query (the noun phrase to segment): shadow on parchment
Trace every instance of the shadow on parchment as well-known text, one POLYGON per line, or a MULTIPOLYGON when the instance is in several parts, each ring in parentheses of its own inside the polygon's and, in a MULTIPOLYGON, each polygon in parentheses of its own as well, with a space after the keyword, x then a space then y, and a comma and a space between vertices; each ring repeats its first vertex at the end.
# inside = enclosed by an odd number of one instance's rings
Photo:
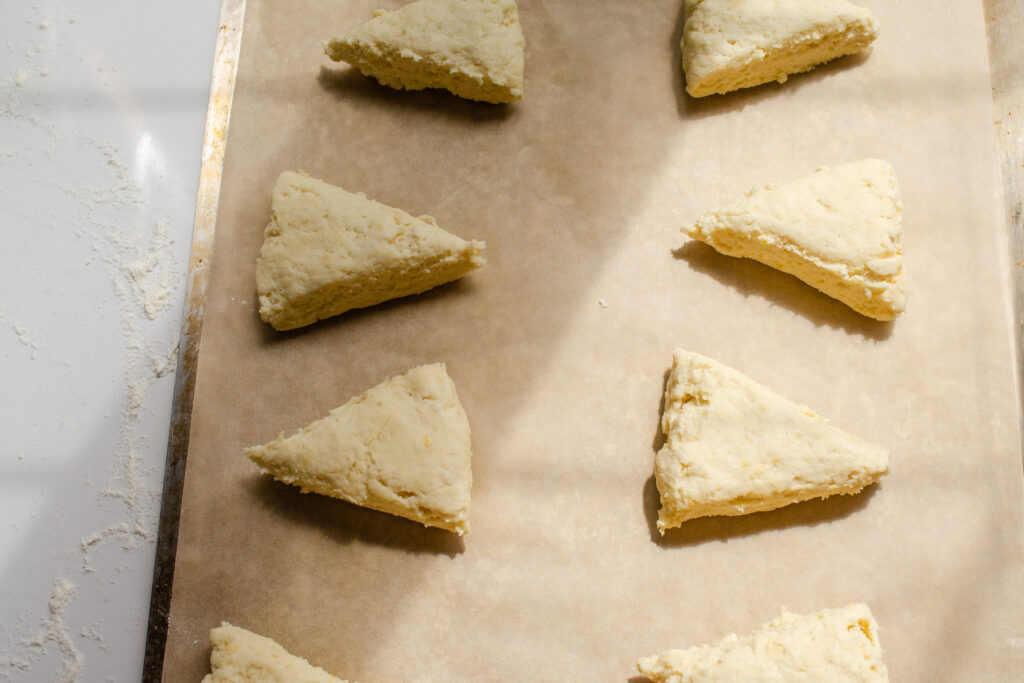
POLYGON ((665 408, 665 395, 669 378, 671 374, 671 368, 665 370, 662 380, 662 385, 658 409, 656 414, 655 435, 652 440, 652 449, 655 454, 664 446, 666 439, 662 426, 662 418, 665 408))
POLYGON ((850 334, 856 334, 875 341, 882 341, 890 337, 894 328, 894 321, 885 322, 877 321, 862 315, 794 277, 747 258, 738 258, 724 255, 700 241, 693 240, 672 251, 674 258, 686 261, 693 270, 709 276, 746 297, 759 297, 773 305, 785 308, 806 318, 818 327, 824 326, 841 329, 850 334))
POLYGON ((774 510, 733 517, 725 516, 705 517, 689 520, 677 528, 667 530, 664 537, 658 532, 657 523, 660 500, 653 474, 645 483, 643 494, 644 513, 648 523, 651 541, 664 548, 690 547, 714 541, 723 542, 767 532, 799 526, 814 526, 844 518, 864 508, 878 488, 878 484, 872 484, 856 495, 835 495, 825 499, 818 499, 793 504, 774 510))
POLYGON ((672 90, 675 94, 679 117, 686 119, 701 119, 729 111, 740 111, 765 99, 777 96, 783 89, 793 92, 864 63, 870 56, 870 49, 820 65, 807 72, 790 76, 785 83, 773 82, 724 94, 695 98, 687 94, 682 62, 681 45, 685 22, 685 4, 681 3, 676 25, 671 38, 672 59, 674 67, 672 71, 672 90))
POLYGON ((514 114, 516 103, 496 104, 468 100, 441 89, 434 88, 414 91, 396 89, 380 84, 376 79, 362 74, 357 68, 342 65, 337 67, 321 66, 316 80, 321 88, 338 100, 370 101, 406 111, 410 114, 426 112, 479 125, 483 122, 499 122, 514 114))
POLYGON ((346 545, 357 542, 381 546, 414 554, 441 554, 453 557, 464 553, 465 547, 463 539, 452 532, 423 525, 394 515, 365 508, 340 500, 316 494, 304 494, 296 487, 279 482, 266 475, 252 477, 248 484, 249 492, 259 505, 270 509, 293 524, 314 528, 337 544, 346 545))
MULTIPOLYGON (((388 300, 368 307, 350 310, 338 315, 326 318, 302 327, 284 331, 275 330, 271 325, 262 321, 257 310, 253 314, 259 328, 259 346, 270 346, 287 342, 298 337, 308 336, 313 337, 330 333, 337 328, 358 325, 368 319, 400 315, 403 309, 410 306, 427 307, 453 297, 471 297, 477 286, 470 275, 431 289, 419 294, 409 295, 388 300)), ((258 302, 258 296, 254 290, 253 296, 258 302)))

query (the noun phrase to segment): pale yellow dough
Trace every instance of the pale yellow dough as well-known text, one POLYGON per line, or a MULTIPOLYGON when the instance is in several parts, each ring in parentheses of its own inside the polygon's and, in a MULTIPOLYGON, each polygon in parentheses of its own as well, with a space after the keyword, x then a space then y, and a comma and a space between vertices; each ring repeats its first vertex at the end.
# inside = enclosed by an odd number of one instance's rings
POLYGON ((907 299, 903 270, 902 205, 894 171, 886 161, 867 159, 831 168, 822 167, 810 175, 793 181, 754 188, 742 199, 726 207, 706 213, 692 226, 683 229, 690 236, 706 243, 725 255, 750 258, 796 277, 868 317, 884 321, 895 319, 905 308, 907 299))
POLYGON ((394 11, 378 10, 372 19, 343 36, 329 41, 324 49, 331 60, 348 62, 383 84, 397 89, 420 90, 426 88, 443 88, 463 98, 492 103, 508 103, 522 98, 524 73, 524 40, 515 0, 419 0, 394 11))
POLYGON ((481 253, 486 245, 480 241, 466 241, 438 227, 430 216, 415 216, 294 171, 280 174, 273 191, 272 214, 257 260, 256 279, 260 317, 278 330, 291 330, 352 309, 375 305, 386 300, 419 293, 460 278, 485 263, 481 253))
POLYGON ((681 44, 683 68, 686 76, 687 92, 694 97, 724 93, 773 81, 784 82, 790 74, 803 72, 832 59, 865 50, 878 36, 878 23, 868 10, 843 0, 686 0, 684 30, 681 44))
POLYGON ((204 677, 203 683, 348 683, 311 664, 303 658, 290 654, 274 640, 224 622, 210 631, 211 653, 211 673, 204 677))
POLYGON ((318 493, 464 535, 469 529, 470 491, 472 483, 470 429, 468 420, 443 363, 420 366, 382 382, 289 437, 282 435, 266 445, 247 448, 246 455, 274 478, 308 492, 318 493))
POLYGON ((696 517, 722 515, 734 516, 778 508, 792 503, 839 494, 855 494, 888 472, 888 453, 837 428, 805 406, 794 403, 713 359, 677 348, 666 388, 662 427, 667 440, 656 456, 655 477, 662 504, 657 525, 661 533, 696 517))
POLYGON ((713 645, 703 645, 683 650, 673 650, 639 659, 637 666, 642 675, 656 683, 885 683, 889 680, 878 638, 878 626, 868 607, 861 602, 804 616, 786 611, 751 635, 739 639, 734 633, 713 645))

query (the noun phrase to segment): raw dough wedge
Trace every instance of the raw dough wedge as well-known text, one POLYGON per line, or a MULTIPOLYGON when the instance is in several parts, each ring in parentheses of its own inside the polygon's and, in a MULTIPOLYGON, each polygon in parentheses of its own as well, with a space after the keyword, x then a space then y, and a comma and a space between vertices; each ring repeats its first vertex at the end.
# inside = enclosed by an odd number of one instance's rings
POLYGON ((348 683, 311 664, 303 658, 290 654, 274 640, 224 622, 220 626, 211 630, 210 639, 212 650, 210 659, 212 672, 203 678, 203 683, 348 683))
POLYGON ((524 40, 515 0, 419 0, 394 11, 378 10, 372 19, 344 36, 329 41, 325 47, 326 54, 334 61, 345 61, 387 86, 398 89, 419 90, 426 88, 443 88, 463 98, 492 103, 508 103, 522 98, 524 73, 524 40))
POLYGON ((352 309, 375 305, 387 300, 419 293, 460 278, 485 263, 481 253, 485 246, 483 241, 466 241, 438 227, 431 216, 414 216, 300 173, 287 171, 280 175, 273 190, 272 215, 257 259, 256 276, 260 317, 278 330, 291 330, 352 309))
POLYGON ((786 399, 735 370, 705 356, 677 348, 666 388, 662 427, 667 440, 656 456, 655 477, 662 504, 657 525, 661 533, 695 517, 722 515, 734 516, 778 508, 792 503, 839 494, 855 494, 888 472, 888 451, 864 442, 838 429, 806 407, 786 399))
POLYGON ((637 666, 642 675, 656 683, 768 683, 819 682, 884 683, 889 680, 878 638, 878 627, 868 607, 861 602, 804 616, 786 611, 751 635, 740 638, 733 633, 714 645, 703 645, 683 650, 673 650, 639 659, 637 666))
POLYGON ((681 45, 683 66, 689 95, 696 97, 724 93, 773 81, 785 82, 789 75, 807 71, 818 65, 838 57, 855 53, 867 48, 878 36, 878 23, 868 10, 843 0, 686 0, 684 29, 681 45))
POLYGON ((392 377, 286 438, 283 434, 270 443, 246 449, 246 455, 277 480, 300 487, 303 492, 315 492, 463 535, 469 528, 470 491, 472 482, 470 431, 468 420, 443 363, 419 366, 400 376, 392 377))
POLYGON ((708 212, 693 226, 682 229, 690 236, 706 243, 725 255, 750 258, 796 277, 864 315, 882 321, 892 320, 905 309, 907 296, 902 269, 902 205, 894 171, 885 160, 867 159, 831 168, 822 167, 810 175, 791 182, 754 188, 742 199, 722 209, 708 212))

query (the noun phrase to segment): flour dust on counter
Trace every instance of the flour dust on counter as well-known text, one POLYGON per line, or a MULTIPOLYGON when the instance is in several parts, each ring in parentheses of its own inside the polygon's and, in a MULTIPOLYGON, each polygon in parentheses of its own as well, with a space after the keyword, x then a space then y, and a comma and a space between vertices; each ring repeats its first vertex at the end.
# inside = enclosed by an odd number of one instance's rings
POLYGON ((48 605, 48 612, 37 630, 30 636, 19 640, 18 644, 24 648, 24 653, 21 658, 12 658, 9 664, 22 671, 29 671, 37 660, 45 655, 51 646, 56 647, 63 656, 62 667, 56 679, 61 683, 65 683, 76 680, 80 672, 83 659, 82 655, 76 647, 69 634, 64 619, 64 611, 75 595, 76 586, 65 578, 57 576, 48 605))
POLYGON ((6 438, 0 454, 0 576, 6 590, 0 605, 0 681, 96 681, 137 679, 142 666, 155 541, 187 263, 217 14, 194 0, 169 8, 141 6, 122 0, 99 6, 70 0, 5 6, 0 27, 0 170, 5 180, 0 190, 6 250, 0 256, 0 352, 6 373, 0 397, 10 409, 0 420, 6 438), (125 36, 119 26, 163 26, 158 35, 144 29, 125 36))
POLYGON ((14 321, 8 320, 0 311, 0 321, 7 325, 16 336, 21 345, 31 348, 30 357, 33 361, 38 357, 39 349, 39 345, 29 331, 21 325, 14 321))

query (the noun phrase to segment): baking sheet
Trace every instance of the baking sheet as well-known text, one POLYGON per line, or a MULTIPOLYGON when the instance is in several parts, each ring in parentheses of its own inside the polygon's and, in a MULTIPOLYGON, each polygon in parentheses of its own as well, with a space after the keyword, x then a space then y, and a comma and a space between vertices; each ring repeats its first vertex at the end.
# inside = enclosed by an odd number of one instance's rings
POLYGON ((1024 664, 1024 627, 1021 623, 1021 473, 1006 252, 982 10, 966 3, 940 10, 872 2, 884 32, 870 55, 847 59, 780 84, 698 102, 684 96, 678 64, 681 3, 520 2, 527 50, 527 98, 508 108, 465 102, 440 92, 402 93, 387 90, 322 57, 318 42, 368 17, 379 1, 337 4, 249 1, 232 116, 197 379, 164 673, 166 680, 197 680, 207 669, 207 630, 224 619, 264 634, 337 674, 360 680, 627 680, 638 656, 750 630, 785 608, 803 612, 863 599, 875 612, 893 679, 1006 679, 1024 664), (651 476, 664 379, 675 345, 712 355, 892 451, 892 474, 867 493, 740 518, 696 520, 661 540, 654 528, 658 501, 651 476), (464 539, 269 482, 241 454, 242 448, 303 425, 389 375, 438 359, 447 363, 474 429, 473 530, 464 539), (488 266, 456 284, 289 333, 276 334, 255 315, 254 267, 276 174, 295 168, 415 213, 428 213, 462 237, 487 240, 488 266), (904 197, 909 310, 891 325, 869 321, 785 275, 687 243, 677 228, 753 186, 866 156, 884 157, 896 167, 904 197))
POLYGON ((203 154, 189 262, 184 311, 177 353, 172 415, 161 497, 161 504, 142 678, 146 682, 160 680, 163 668, 184 481, 185 464, 187 460, 198 355, 206 302, 206 293, 215 232, 227 130, 234 88, 244 15, 245 0, 223 0, 220 13, 204 139, 203 154))

